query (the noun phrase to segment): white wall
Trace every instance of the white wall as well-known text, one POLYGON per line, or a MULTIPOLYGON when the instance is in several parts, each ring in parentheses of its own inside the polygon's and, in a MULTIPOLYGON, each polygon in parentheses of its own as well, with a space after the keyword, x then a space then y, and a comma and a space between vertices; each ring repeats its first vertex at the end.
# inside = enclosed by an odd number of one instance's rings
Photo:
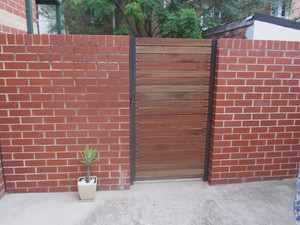
POLYGON ((247 39, 266 40, 277 40, 296 41, 300 41, 300 30, 284 27, 277 25, 264 22, 260 21, 254 21, 254 24, 253 35, 250 33, 253 33, 249 31, 249 39, 247 35, 247 39))

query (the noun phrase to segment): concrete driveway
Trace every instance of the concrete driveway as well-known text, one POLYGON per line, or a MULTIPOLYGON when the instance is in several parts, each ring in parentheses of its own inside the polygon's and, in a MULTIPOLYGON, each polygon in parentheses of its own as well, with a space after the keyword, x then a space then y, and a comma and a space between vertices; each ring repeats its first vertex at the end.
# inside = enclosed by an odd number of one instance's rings
POLYGON ((0 225, 90 225, 94 224, 107 225, 199 225, 294 225, 293 202, 295 194, 295 186, 296 178, 287 180, 211 186, 199 180, 146 183, 135 184, 130 191, 98 191, 95 202, 78 202, 77 193, 41 193, 19 194, 6 194, 0 201, 0 225))

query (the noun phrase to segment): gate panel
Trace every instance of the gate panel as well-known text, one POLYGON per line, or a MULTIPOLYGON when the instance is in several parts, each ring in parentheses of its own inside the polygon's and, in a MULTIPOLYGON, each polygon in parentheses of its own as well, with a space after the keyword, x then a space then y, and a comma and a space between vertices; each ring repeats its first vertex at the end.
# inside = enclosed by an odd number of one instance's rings
POLYGON ((207 120, 209 89, 210 72, 211 50, 212 42, 209 40, 187 39, 158 39, 138 38, 136 41, 136 94, 135 98, 136 110, 136 160, 135 177, 136 181, 147 180, 191 178, 202 178, 204 170, 205 150, 207 120))

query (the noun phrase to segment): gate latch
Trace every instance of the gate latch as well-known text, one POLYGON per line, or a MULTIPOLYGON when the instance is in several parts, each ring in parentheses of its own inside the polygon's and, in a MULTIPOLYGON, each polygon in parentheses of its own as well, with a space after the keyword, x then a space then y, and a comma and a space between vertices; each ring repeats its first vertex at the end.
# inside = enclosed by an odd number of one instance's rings
POLYGON ((133 107, 135 103, 135 94, 131 97, 130 102, 130 106, 133 107))

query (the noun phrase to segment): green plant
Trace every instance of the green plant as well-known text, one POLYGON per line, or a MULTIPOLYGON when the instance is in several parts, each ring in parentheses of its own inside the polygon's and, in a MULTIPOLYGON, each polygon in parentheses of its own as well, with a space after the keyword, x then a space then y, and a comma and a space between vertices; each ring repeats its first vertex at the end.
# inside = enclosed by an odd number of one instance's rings
POLYGON ((199 19, 197 13, 195 9, 185 9, 181 8, 178 12, 168 14, 168 15, 165 21, 162 25, 161 29, 161 33, 162 37, 177 38, 201 38, 201 28, 199 19))
POLYGON ((97 149, 94 149, 86 147, 84 150, 83 155, 81 152, 82 157, 82 161, 81 162, 85 164, 87 167, 87 172, 86 170, 87 174, 85 179, 87 184, 88 183, 90 182, 90 165, 95 162, 100 160, 97 157, 96 159, 97 149))

